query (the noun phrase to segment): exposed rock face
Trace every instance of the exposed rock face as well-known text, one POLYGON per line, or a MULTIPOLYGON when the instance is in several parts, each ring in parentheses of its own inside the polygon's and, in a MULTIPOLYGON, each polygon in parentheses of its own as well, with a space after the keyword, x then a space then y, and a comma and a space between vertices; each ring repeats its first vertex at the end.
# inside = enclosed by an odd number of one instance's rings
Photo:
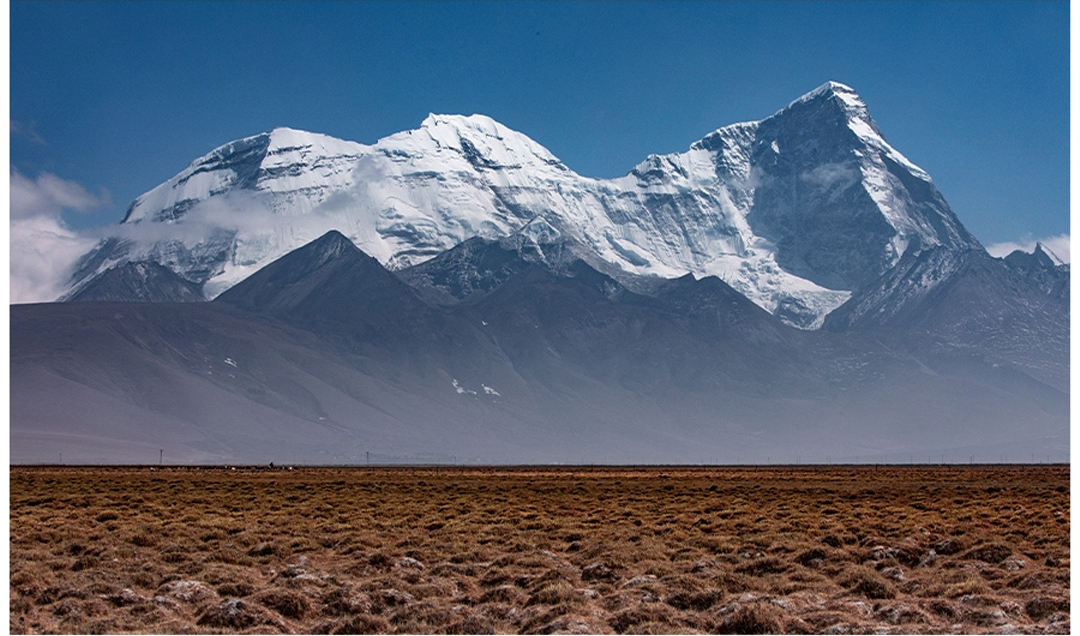
POLYGON ((777 243, 777 262, 785 269, 829 288, 858 289, 894 265, 913 241, 923 248, 978 249, 980 244, 957 220, 927 174, 888 146, 860 98, 848 87, 830 82, 759 124, 750 159, 755 174, 754 205, 747 217, 755 233, 777 243))
POLYGON ((179 276, 170 269, 152 261, 128 262, 105 271, 69 297, 63 299, 67 301, 126 301, 134 299, 150 302, 195 302, 204 300, 200 286, 179 276))

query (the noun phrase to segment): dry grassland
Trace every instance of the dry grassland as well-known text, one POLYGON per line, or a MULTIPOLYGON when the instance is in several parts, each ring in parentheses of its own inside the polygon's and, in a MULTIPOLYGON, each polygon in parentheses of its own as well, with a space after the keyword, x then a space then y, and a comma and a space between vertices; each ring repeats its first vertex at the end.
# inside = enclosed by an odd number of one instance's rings
POLYGON ((46 468, 11 468, 10 632, 271 633, 970 633, 974 632, 1069 633, 1069 472, 1067 467, 672 469, 252 469, 46 468))

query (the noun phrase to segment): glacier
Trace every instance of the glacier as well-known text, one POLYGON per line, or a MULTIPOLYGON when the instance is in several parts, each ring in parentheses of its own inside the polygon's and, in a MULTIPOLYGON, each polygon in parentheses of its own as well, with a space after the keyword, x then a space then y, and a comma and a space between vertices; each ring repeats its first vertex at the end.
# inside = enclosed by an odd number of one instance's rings
POLYGON ((926 173, 888 144, 861 98, 849 86, 829 81, 761 121, 730 124, 707 135, 680 154, 651 155, 621 178, 599 180, 577 174, 539 143, 483 115, 429 115, 416 130, 402 131, 368 145, 283 127, 226 144, 197 159, 177 175, 135 199, 122 222, 78 262, 62 300, 69 299, 106 272, 129 263, 154 262, 201 288, 210 300, 288 252, 334 229, 393 271, 421 263, 475 236, 496 240, 533 227, 575 240, 615 267, 632 274, 665 278, 717 276, 786 323, 805 329, 819 329, 827 315, 896 264, 905 252, 934 248, 983 249, 953 213, 926 173))

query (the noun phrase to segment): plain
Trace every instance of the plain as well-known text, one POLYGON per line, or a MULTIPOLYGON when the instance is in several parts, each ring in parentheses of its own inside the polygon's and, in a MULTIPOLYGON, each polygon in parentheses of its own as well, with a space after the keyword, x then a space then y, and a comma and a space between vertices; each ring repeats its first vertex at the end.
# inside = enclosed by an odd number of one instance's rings
POLYGON ((1069 468, 1065 466, 794 467, 370 468, 13 467, 11 468, 11 633, 230 632, 271 633, 698 633, 962 633, 981 632, 1064 633, 1069 632, 1069 468))

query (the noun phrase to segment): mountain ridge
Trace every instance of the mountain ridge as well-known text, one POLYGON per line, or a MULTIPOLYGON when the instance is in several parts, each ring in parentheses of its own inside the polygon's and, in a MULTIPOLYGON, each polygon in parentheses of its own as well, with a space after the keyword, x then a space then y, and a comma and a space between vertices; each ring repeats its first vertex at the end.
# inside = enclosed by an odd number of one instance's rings
MULTIPOLYGON (((637 293, 576 257, 541 259, 510 240, 488 243, 519 262, 504 276, 445 305, 429 302, 338 232, 330 232, 273 262, 210 303, 98 302, 12 306, 12 462, 33 462, 60 452, 73 461, 134 463, 165 445, 178 462, 243 462, 360 463, 368 452, 384 461, 432 462, 467 456, 486 463, 757 463, 797 455, 807 462, 912 453, 965 461, 975 447, 1068 458, 1068 388, 1039 378, 1055 362, 1040 349, 1024 350, 991 338, 981 349, 929 346, 917 340, 902 348, 872 329, 803 331, 787 325, 717 278, 685 275, 637 293)), ((988 256, 976 262, 979 275, 939 289, 948 297, 956 288, 980 290, 1009 266, 988 256)), ((926 314, 947 326, 957 311, 926 314)), ((950 305, 964 311, 969 294, 950 305)))
POLYGON ((537 142, 484 116, 429 115, 418 129, 389 135, 371 146, 284 128, 228 143, 201 157, 176 176, 136 199, 115 234, 122 240, 104 240, 81 260, 67 296, 109 269, 131 261, 154 261, 174 271, 213 298, 277 257, 335 228, 381 263, 395 270, 413 266, 476 236, 492 240, 511 235, 538 218, 592 251, 597 258, 631 274, 673 278, 689 273, 718 276, 763 308, 802 328, 819 328, 826 314, 898 260, 909 243, 982 249, 955 217, 926 174, 887 143, 860 97, 846 85, 830 81, 762 120, 726 126, 708 134, 681 153, 649 156, 622 178, 594 179, 576 174, 537 142))

